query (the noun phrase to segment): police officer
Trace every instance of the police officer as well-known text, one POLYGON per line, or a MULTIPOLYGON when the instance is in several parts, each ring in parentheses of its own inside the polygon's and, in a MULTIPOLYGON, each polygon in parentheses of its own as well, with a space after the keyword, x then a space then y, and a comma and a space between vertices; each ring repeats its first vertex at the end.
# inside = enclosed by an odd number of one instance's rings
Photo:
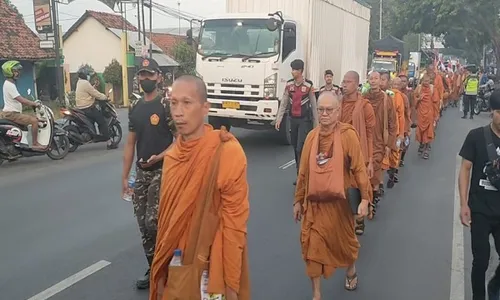
MULTIPOLYGON (((500 255, 500 183, 498 182, 500 173, 500 91, 496 91, 491 95, 490 104, 492 112, 492 122, 487 125, 471 130, 467 136, 459 154, 463 158, 458 179, 461 209, 460 215, 462 224, 470 228, 473 260, 471 273, 473 300, 486 300, 485 283, 485 274, 488 268, 490 260, 490 234, 493 238, 497 251, 500 255)), ((497 266, 494 277, 487 284, 488 299, 500 300, 500 266, 497 266)))
POLYGON ((291 62, 292 74, 293 79, 289 80, 286 85, 285 89, 278 112, 275 127, 278 131, 285 113, 290 120, 291 134, 291 142, 294 149, 297 173, 300 165, 300 159, 303 146, 308 133, 318 124, 318 116, 316 99, 312 81, 305 79, 303 75, 304 67, 304 61, 297 59, 291 62))
MULTIPOLYGON (((173 128, 168 104, 159 91, 158 86, 162 79, 158 64, 154 60, 144 59, 137 74, 140 86, 144 92, 144 96, 133 103, 129 110, 129 134, 125 147, 122 179, 123 185, 122 192, 126 193, 128 189, 128 177, 132 166, 135 149, 137 153, 137 160, 136 164, 137 172, 133 201, 134 213, 137 219, 142 239, 143 246, 149 266, 151 266, 155 249, 158 217, 159 194, 162 170, 163 158, 167 149, 173 141, 173 128)), ((149 268, 144 277, 137 280, 136 285, 138 289, 147 289, 149 285, 149 268)))
POLYGON ((320 88, 318 93, 316 93, 316 98, 318 98, 321 93, 325 91, 329 91, 335 93, 336 95, 340 95, 341 91, 341 87, 333 83, 334 75, 332 70, 326 70, 324 76, 325 81, 325 85, 321 87, 320 88))
POLYGON ((467 118, 467 114, 470 110, 470 119, 473 119, 475 104, 476 106, 476 99, 478 94, 479 88, 479 82, 478 69, 476 66, 472 66, 469 74, 466 78, 464 84, 464 95, 463 100, 464 104, 463 111, 464 114, 462 118, 465 119, 467 118))

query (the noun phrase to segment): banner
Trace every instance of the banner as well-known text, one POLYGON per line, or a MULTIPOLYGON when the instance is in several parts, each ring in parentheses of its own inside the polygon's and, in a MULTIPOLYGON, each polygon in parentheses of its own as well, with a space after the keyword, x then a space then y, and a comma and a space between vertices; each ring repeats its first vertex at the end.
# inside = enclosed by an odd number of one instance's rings
POLYGON ((38 33, 53 33, 52 22, 51 9, 50 4, 50 0, 33 0, 34 10, 35 28, 38 33))

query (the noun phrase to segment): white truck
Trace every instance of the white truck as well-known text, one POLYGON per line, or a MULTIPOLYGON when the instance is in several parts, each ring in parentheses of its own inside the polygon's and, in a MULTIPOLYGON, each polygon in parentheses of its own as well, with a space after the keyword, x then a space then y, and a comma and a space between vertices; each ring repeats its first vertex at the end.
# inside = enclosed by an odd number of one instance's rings
MULTIPOLYGON (((260 130, 273 128, 286 82, 291 78, 290 63, 297 58, 305 61, 305 77, 313 81, 315 89, 324 84, 324 70, 330 69, 335 73, 335 83, 340 83, 345 72, 352 70, 358 71, 363 80, 366 76, 370 20, 370 8, 352 0, 292 0, 280 1, 258 0, 226 0, 226 14, 202 20, 198 40, 196 59, 196 72, 207 83, 208 99, 211 105, 209 112, 209 123, 218 128, 223 125, 228 129, 232 126, 260 130)), ((289 123, 283 121, 279 134, 281 142, 290 144, 289 123)), ((193 39, 192 31, 188 31, 188 38, 193 39)))
POLYGON ((421 52, 409 52, 410 56, 408 70, 408 74, 409 78, 413 78, 418 81, 420 78, 420 72, 421 56, 421 52))

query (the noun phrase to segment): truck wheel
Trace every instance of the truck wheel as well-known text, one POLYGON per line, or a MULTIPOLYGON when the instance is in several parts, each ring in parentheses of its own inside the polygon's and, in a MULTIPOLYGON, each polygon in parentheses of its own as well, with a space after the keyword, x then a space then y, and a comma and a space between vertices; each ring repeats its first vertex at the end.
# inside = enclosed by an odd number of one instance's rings
POLYGON ((209 124, 212 125, 213 128, 218 130, 219 129, 223 126, 225 126, 228 132, 229 130, 230 132, 231 126, 230 122, 228 119, 217 117, 210 117, 209 115, 208 120, 209 124))
POLYGON ((291 145, 291 127, 289 118, 286 116, 285 115, 279 129, 279 135, 280 143, 284 145, 291 145))

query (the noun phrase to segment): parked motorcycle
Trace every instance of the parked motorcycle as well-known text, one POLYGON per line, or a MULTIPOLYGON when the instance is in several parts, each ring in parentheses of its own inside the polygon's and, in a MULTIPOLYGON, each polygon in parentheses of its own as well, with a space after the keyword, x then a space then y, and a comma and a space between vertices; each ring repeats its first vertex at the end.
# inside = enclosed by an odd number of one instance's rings
POLYGON ((482 112, 488 112, 489 110, 489 104, 490 98, 494 90, 495 89, 485 90, 487 89, 482 87, 479 91, 478 95, 476 99, 476 104, 474 108, 474 111, 475 115, 479 115, 482 112))
MULTIPOLYGON (((87 117, 83 111, 77 108, 62 108, 60 113, 64 116, 64 120, 62 123, 63 129, 67 131, 70 142, 70 147, 69 152, 75 152, 79 146, 86 144, 104 142, 97 130, 93 120, 87 117)), ((115 107, 110 101, 106 100, 104 101, 96 100, 96 106, 102 113, 107 123, 111 141, 111 146, 116 147, 121 142, 122 136, 122 128, 119 121, 115 107)), ((112 89, 108 92, 111 93, 112 89)))
MULTIPOLYGON (((38 142, 47 149, 41 151, 32 149, 32 136, 31 125, 25 126, 20 125, 5 119, 0 119, 0 165, 5 161, 15 161, 22 157, 28 157, 40 155, 46 155, 54 160, 59 160, 65 158, 69 151, 70 142, 65 131, 54 121, 54 116, 53 112, 49 107, 44 105, 40 100, 35 100, 41 105, 34 110, 39 121, 38 142)), ((27 94, 31 96, 31 89, 28 89, 27 94)))

